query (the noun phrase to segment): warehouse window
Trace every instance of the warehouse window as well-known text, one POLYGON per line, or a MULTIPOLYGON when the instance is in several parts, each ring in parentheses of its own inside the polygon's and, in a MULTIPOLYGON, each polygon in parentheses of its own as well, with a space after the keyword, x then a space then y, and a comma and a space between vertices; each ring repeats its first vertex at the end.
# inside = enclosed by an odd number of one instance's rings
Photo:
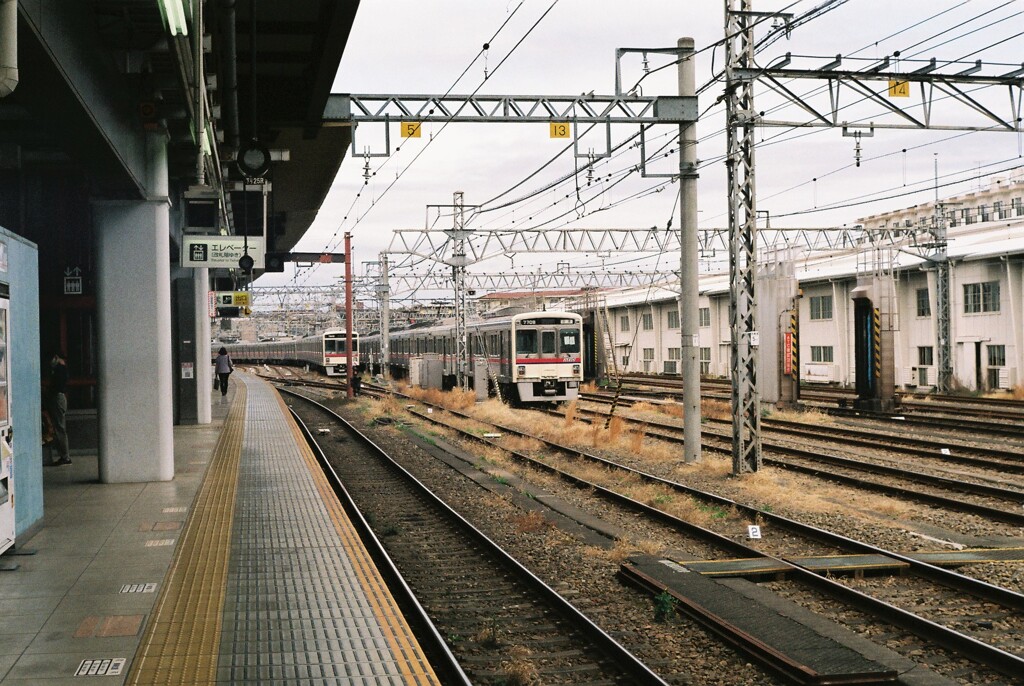
POLYGON ((642 348, 643 372, 650 372, 653 365, 654 359, 654 348, 642 348))
POLYGON ((931 316, 929 293, 928 287, 916 289, 917 315, 919 317, 927 317, 931 316))
POLYGON ((1005 366, 1005 345, 987 345, 988 357, 988 367, 1000 367, 1005 366))
POLYGON ((833 363, 833 346, 811 346, 811 361, 821 363, 833 363))
POLYGON ((698 312, 699 316, 699 327, 711 327, 711 322, 710 307, 705 307, 703 308, 699 308, 698 312))
POLYGON ((628 315, 621 315, 620 318, 620 331, 625 332, 630 330, 630 326, 629 319, 628 315))
POLYGON ((824 295, 822 296, 812 296, 810 299, 810 320, 825 320, 832 319, 833 300, 831 295, 824 295))
POLYGON ((667 328, 672 329, 676 329, 680 328, 680 320, 679 313, 677 309, 670 309, 667 313, 667 328))
POLYGON ((918 346, 918 364, 922 366, 929 366, 933 365, 933 346, 918 346))
POLYGON ((642 326, 643 330, 653 330, 653 315, 650 313, 644 313, 642 316, 642 326))
POLYGON ((700 369, 700 374, 706 376, 710 374, 711 354, 711 347, 702 347, 699 349, 700 369))
POLYGON ((630 358, 628 355, 624 355, 621 359, 621 364, 624 369, 628 368, 629 364, 630 358))
POLYGON ((1000 290, 998 281, 991 281, 964 285, 964 313, 1000 312, 1000 290))

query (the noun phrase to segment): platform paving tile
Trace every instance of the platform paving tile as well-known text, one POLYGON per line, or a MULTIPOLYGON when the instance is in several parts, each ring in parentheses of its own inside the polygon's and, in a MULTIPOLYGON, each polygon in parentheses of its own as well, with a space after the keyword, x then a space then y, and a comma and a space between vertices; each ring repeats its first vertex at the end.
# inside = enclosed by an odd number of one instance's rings
POLYGON ((247 422, 239 471, 217 676, 219 682, 313 684, 403 684, 403 678, 314 482, 275 395, 267 384, 247 382, 247 422))

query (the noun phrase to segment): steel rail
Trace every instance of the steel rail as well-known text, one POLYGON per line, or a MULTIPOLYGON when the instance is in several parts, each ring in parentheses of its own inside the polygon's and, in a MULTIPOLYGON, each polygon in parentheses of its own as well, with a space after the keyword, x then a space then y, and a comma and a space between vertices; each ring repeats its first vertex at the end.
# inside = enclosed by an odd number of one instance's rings
MULTIPOLYGON (((438 630, 361 512, 307 426, 293 408, 288 408, 315 456, 330 485, 386 582, 389 589, 395 596, 407 619, 421 630, 416 633, 419 641, 425 638, 429 641, 431 654, 441 658, 442 664, 430 664, 445 676, 444 683, 472 686, 472 682, 465 673, 438 630)), ((300 395, 285 389, 277 389, 292 396, 307 399, 300 395)))
MULTIPOLYGON (((953 510, 995 519, 1024 527, 1024 514, 1012 511, 880 483, 769 457, 763 456, 763 463, 791 471, 795 471, 859 488, 919 501, 953 510)), ((905 480, 984 496, 1024 502, 1024 492, 965 482, 897 468, 860 462, 846 458, 765 442, 762 448, 795 457, 876 474, 896 476, 905 480)), ((682 443, 682 437, 656 432, 647 432, 649 436, 674 443, 682 443)), ((650 422, 645 420, 623 417, 627 422, 657 426, 679 432, 678 427, 650 422)), ((730 437, 702 429, 702 438, 727 442, 730 437)), ((730 455, 732 451, 727 447, 704 444, 710 449, 730 455)), ((592 410, 578 409, 580 413, 604 414, 592 410)))
POLYGON ((594 640, 618 666, 642 683, 669 686, 661 678, 635 656, 568 601, 452 508, 408 471, 400 465, 372 440, 339 415, 323 405, 300 394, 281 389, 285 393, 310 403, 331 416, 362 444, 385 461, 411 485, 461 526, 478 543, 500 559, 507 568, 538 591, 568 619, 574 623, 594 640))
MULTIPOLYGON (((498 448, 529 461, 531 465, 563 476, 567 480, 657 517, 660 521, 677 522, 686 531, 702 536, 706 540, 750 557, 768 559, 789 568, 793 574, 823 591, 867 610, 921 637, 953 650, 1004 674, 1015 677, 1024 672, 1024 659, 976 639, 845 586, 787 559, 771 556, 610 490, 566 473, 542 462, 471 433, 446 424, 438 418, 421 413, 412 413, 417 417, 453 430, 474 441, 498 448)), ((491 422, 486 422, 457 411, 441 408, 453 415, 490 425, 501 431, 534 439, 549 447, 599 463, 606 467, 633 474, 650 483, 656 483, 685 494, 745 513, 755 520, 759 518, 813 539, 843 549, 886 556, 907 564, 912 572, 935 583, 1014 610, 1024 611, 1024 595, 863 542, 752 507, 623 465, 611 460, 491 422)))

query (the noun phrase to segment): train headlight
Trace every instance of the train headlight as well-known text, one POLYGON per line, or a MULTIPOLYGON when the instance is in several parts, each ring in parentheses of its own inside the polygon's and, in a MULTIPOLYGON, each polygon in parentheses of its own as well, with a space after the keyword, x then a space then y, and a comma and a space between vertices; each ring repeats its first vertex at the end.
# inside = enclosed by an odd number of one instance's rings
POLYGON ((517 371, 519 375, 525 375, 526 373, 526 369, 525 365, 520 365, 517 367, 517 371))
POLYGON ((580 373, 580 365, 578 364, 574 364, 572 370, 572 374, 576 375, 580 373))

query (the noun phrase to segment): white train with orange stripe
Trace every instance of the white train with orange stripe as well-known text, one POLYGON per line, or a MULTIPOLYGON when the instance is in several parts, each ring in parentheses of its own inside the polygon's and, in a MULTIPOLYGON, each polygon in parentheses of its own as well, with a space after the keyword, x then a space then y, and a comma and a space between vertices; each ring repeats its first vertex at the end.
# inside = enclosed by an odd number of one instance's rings
MULTIPOLYGON (((329 376, 345 376, 348 361, 346 331, 342 329, 331 329, 313 335, 295 339, 232 344, 225 346, 234 362, 249 362, 259 364, 306 364, 319 369, 329 376)), ((359 333, 352 332, 352 356, 354 370, 360 370, 359 333)))
MULTIPOLYGON (((525 313, 470 323, 467 327, 468 352, 471 360, 487 359, 487 379, 476 379, 477 370, 483 367, 472 363, 467 371, 472 388, 483 382, 492 390, 497 383, 504 397, 522 403, 564 401, 577 398, 583 377, 583 318, 574 312, 544 311, 525 313)), ((445 323, 390 332, 390 373, 397 378, 407 377, 416 363, 440 365, 443 388, 452 388, 456 385, 455 323, 445 323)), ((375 373, 381 370, 382 359, 380 334, 363 335, 361 342, 364 363, 375 373)))

